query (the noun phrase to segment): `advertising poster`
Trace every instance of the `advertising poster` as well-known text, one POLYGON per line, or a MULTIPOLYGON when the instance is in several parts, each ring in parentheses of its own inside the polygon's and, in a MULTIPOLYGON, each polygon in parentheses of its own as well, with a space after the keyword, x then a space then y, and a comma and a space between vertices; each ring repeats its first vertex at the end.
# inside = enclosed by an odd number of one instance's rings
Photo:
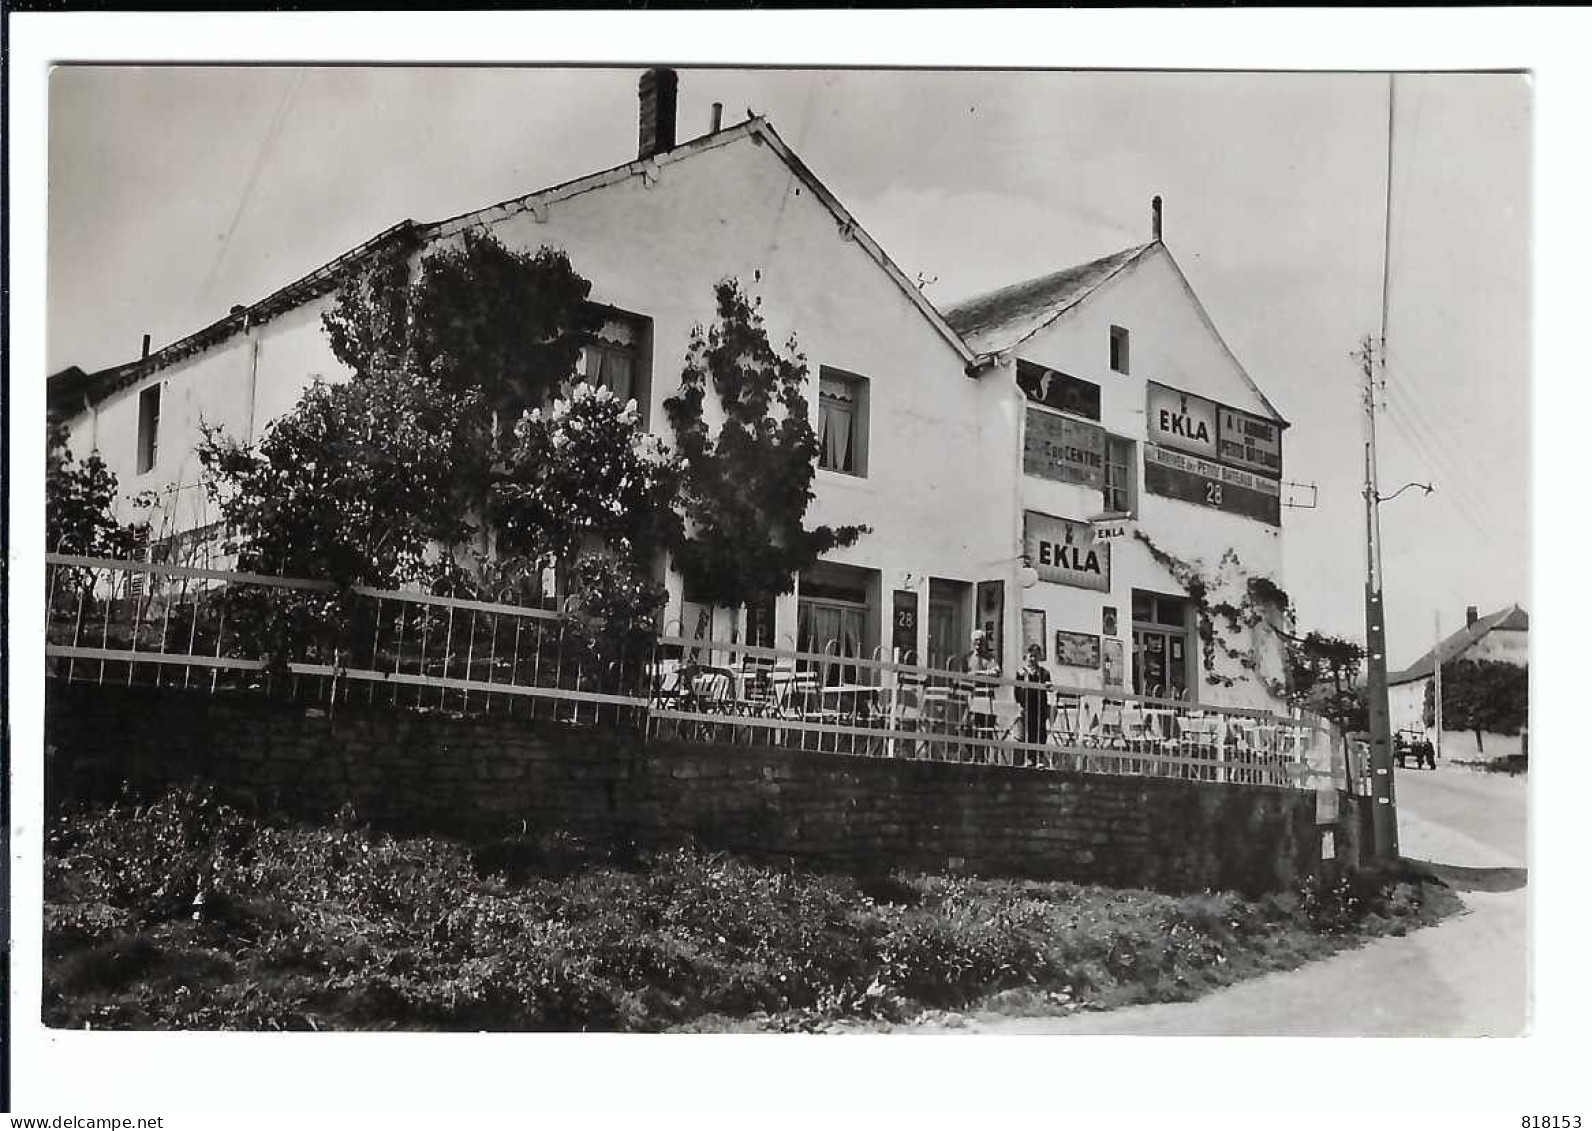
POLYGON ((1031 476, 1093 487, 1104 486, 1105 433, 1099 426, 1030 407, 1026 412, 1024 439, 1024 473, 1031 476))
POLYGON ((1052 409, 1073 414, 1098 422, 1101 417, 1101 391, 1098 385, 1067 374, 1019 359, 1017 363, 1017 382, 1029 400, 1052 409))
POLYGON ((1144 456, 1144 489, 1149 493, 1258 520, 1274 526, 1280 526, 1281 490, 1277 481, 1194 457, 1153 444, 1146 444, 1144 456))
POLYGON ((1218 455, 1216 406, 1213 401, 1149 381, 1147 385, 1147 435, 1152 444, 1159 444, 1196 455, 1214 459, 1218 455))
POLYGON ((1096 542, 1091 524, 1062 518, 1034 511, 1026 511, 1024 517, 1024 552, 1041 581, 1110 592, 1110 545, 1096 542))
POLYGON ((1030 647, 1038 646, 1041 652, 1041 660, 1049 660, 1049 653, 1046 637, 1046 614, 1044 610, 1024 609, 1022 613, 1023 647, 1023 657, 1027 655, 1030 647))
POLYGON ((1224 462, 1274 478, 1280 477, 1282 469, 1281 446, 1281 428, 1275 422, 1223 406, 1219 410, 1218 457, 1224 462))
POLYGON ((1101 638, 1093 634, 1058 630, 1055 635, 1056 639, 1056 651, 1055 662, 1061 665, 1099 670, 1101 666, 1101 638))
POLYGON ((1107 638, 1103 645, 1103 683, 1106 688, 1122 688, 1124 684, 1124 649, 1122 640, 1107 638))

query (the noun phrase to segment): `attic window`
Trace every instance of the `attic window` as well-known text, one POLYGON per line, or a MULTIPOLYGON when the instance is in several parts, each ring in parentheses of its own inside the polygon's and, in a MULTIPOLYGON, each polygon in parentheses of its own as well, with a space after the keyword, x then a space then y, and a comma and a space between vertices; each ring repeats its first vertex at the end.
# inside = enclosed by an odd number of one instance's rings
POLYGON ((1111 370, 1125 375, 1129 373, 1129 330, 1113 325, 1110 329, 1110 366, 1111 370))
POLYGON ((158 453, 158 434, 160 415, 161 385, 157 383, 146 388, 139 394, 138 429, 136 455, 136 474, 145 474, 154 468, 158 453))

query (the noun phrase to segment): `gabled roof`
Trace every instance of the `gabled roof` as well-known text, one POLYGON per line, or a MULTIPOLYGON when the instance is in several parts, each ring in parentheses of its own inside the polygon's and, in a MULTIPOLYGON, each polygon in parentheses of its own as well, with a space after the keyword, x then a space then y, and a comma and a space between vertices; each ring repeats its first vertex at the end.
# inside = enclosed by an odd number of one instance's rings
POLYGON ((935 308, 804 162, 787 146, 764 117, 754 116, 739 124, 689 141, 646 159, 635 161, 427 226, 424 238, 446 237, 470 227, 482 226, 509 215, 528 210, 534 213, 558 201, 606 187, 638 175, 654 180, 669 165, 702 152, 748 138, 755 144, 766 145, 830 212, 842 237, 853 240, 876 263, 965 364, 975 361, 975 354, 935 308))
POLYGON ((1147 243, 1043 276, 997 289, 956 304, 945 312, 945 320, 978 354, 1006 351, 1045 327, 1155 245, 1147 243))
POLYGON ((1529 631, 1529 615, 1517 603, 1484 617, 1450 635, 1404 670, 1388 676, 1389 687, 1432 676, 1436 656, 1441 655, 1441 662, 1445 663, 1462 654, 1494 629, 1529 631))
POLYGON ((1155 250, 1164 256, 1200 318, 1269 417, 1285 428, 1290 425, 1254 381, 1223 338, 1168 248, 1159 239, 1094 260, 964 300, 946 311, 946 320, 981 357, 1008 351, 1032 337, 1155 250))
POLYGON ((624 182, 637 175, 652 181, 670 164, 745 138, 769 148, 831 213, 842 236, 853 240, 887 275, 965 364, 975 360, 974 352, 821 181, 785 144, 763 117, 753 117, 741 123, 682 143, 669 150, 444 220, 425 224, 404 220, 254 304, 240 308, 204 328, 141 359, 86 375, 74 366, 49 378, 47 400, 64 405, 85 395, 96 402, 113 391, 329 291, 379 251, 399 247, 414 247, 527 210, 537 215, 555 202, 624 182))

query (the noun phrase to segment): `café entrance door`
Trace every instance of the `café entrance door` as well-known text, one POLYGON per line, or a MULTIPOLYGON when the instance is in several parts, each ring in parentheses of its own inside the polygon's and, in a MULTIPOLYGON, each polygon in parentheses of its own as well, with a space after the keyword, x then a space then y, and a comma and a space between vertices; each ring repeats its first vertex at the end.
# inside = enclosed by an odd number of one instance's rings
POLYGON ((1133 647, 1132 686, 1134 694, 1189 700, 1190 672, 1193 658, 1187 622, 1187 601, 1181 598, 1165 596, 1136 590, 1133 595, 1133 647))

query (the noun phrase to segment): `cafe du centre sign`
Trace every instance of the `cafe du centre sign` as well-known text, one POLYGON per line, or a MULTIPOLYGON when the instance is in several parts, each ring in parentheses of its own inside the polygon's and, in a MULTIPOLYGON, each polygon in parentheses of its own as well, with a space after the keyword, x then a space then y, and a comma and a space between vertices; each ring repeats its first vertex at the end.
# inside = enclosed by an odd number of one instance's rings
POLYGON ((1249 517, 1276 526, 1280 525, 1281 426, 1276 422, 1153 382, 1148 382, 1147 429, 1149 442, 1145 454, 1144 488, 1150 493, 1249 517))

